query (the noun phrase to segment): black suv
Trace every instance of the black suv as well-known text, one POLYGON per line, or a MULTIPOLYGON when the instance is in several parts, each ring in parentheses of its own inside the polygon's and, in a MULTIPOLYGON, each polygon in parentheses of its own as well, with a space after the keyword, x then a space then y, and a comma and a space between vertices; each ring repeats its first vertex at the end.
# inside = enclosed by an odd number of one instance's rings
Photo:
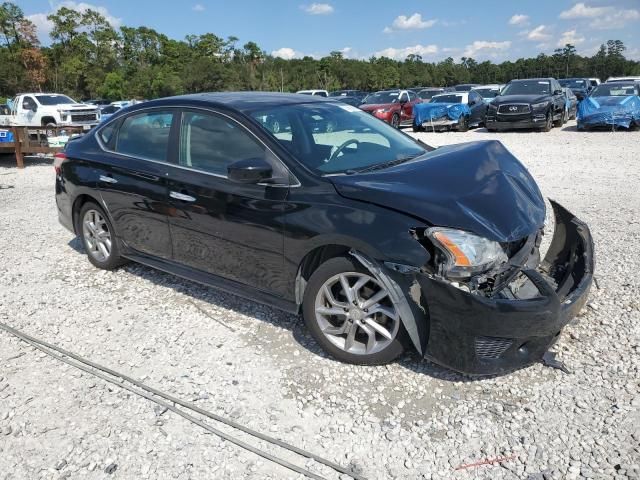
POLYGON ((592 87, 589 79, 585 78, 569 78, 565 79, 559 79, 558 82, 561 86, 566 88, 570 88, 575 95, 579 101, 581 101, 588 96, 593 87, 592 87))
POLYGON ((561 127, 567 120, 565 104, 566 100, 561 86, 555 78, 537 78, 532 79, 513 80, 502 90, 501 94, 489 103, 486 115, 485 123, 487 130, 492 131, 510 129, 541 129, 549 132, 554 126, 561 127))
POLYGON ((457 370, 478 374, 504 372, 540 359, 565 325, 584 306, 592 279, 593 247, 588 227, 555 203, 557 229, 547 256, 541 263, 539 251, 546 206, 533 178, 522 164, 498 141, 476 142, 433 149, 356 108, 328 99, 310 96, 249 92, 192 95, 151 101, 122 110, 85 136, 69 141, 64 152, 56 155, 56 200, 60 222, 80 237, 92 264, 110 270, 130 260, 303 315, 310 332, 324 349, 342 361, 374 365, 394 360, 406 346, 413 346, 421 355, 457 370), (278 131, 267 128, 272 117, 279 119, 278 131), (334 124, 330 132, 316 126, 334 124))

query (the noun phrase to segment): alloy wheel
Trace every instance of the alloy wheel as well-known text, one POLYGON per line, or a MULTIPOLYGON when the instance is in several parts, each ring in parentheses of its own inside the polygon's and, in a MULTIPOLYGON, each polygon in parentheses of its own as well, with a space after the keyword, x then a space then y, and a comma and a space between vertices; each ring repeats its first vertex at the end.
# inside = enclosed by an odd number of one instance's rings
POLYGON ((102 213, 90 208, 84 215, 82 222, 83 235, 88 252, 97 262, 105 262, 110 258, 112 249, 112 240, 108 225, 102 213))
POLYGON ((337 347, 346 352, 359 355, 369 355, 382 351, 392 343, 398 334, 400 319, 386 289, 379 284, 374 278, 366 274, 357 272, 344 272, 329 278, 318 292, 315 302, 315 317, 320 330, 327 339, 337 347))

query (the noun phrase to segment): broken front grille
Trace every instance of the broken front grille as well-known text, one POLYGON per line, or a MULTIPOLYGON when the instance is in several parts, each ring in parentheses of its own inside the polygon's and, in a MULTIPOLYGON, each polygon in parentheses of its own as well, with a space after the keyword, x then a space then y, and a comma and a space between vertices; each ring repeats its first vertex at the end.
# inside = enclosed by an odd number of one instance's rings
POLYGON ((479 358, 492 359, 499 359, 504 353, 504 352, 510 348, 512 344, 512 340, 507 338, 493 337, 476 337, 475 342, 475 348, 476 354, 479 358))

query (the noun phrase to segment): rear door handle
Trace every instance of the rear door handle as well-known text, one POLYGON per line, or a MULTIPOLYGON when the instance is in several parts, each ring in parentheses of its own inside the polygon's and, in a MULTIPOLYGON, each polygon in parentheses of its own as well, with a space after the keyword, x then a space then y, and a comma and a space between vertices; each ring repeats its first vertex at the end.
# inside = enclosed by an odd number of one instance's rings
POLYGON ((118 183, 118 181, 111 176, 101 175, 100 174, 99 179, 100 181, 113 184, 118 183))
POLYGON ((170 197, 177 200, 188 202, 195 202, 196 198, 192 196, 178 192, 172 191, 170 191, 170 197))

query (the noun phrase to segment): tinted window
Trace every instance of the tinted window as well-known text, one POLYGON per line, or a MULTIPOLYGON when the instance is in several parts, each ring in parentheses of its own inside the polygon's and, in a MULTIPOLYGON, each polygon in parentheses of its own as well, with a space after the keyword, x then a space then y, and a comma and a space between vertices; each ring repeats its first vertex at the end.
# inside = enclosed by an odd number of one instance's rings
POLYGON ((242 127, 233 121, 221 116, 213 114, 187 111, 183 115, 181 126, 179 163, 183 166, 193 168, 220 175, 227 176, 227 166, 240 160, 265 157, 264 147, 242 127))
POLYGON ((31 97, 24 97, 23 100, 22 104, 23 108, 28 110, 32 108, 36 105, 34 99, 31 97))
POLYGON ((169 141, 169 134, 174 112, 168 111, 152 111, 129 116, 125 118, 119 130, 115 150, 116 152, 150 160, 161 161, 167 161, 167 152, 169 141))
POLYGON ((459 94, 444 94, 442 95, 434 96, 431 101, 431 103, 462 103, 463 95, 459 94))
POLYGON ((363 103, 370 104, 378 104, 397 103, 399 98, 399 91, 382 91, 371 94, 364 99, 363 103))
POLYGON ((114 139, 114 135, 117 130, 116 126, 118 122, 113 122, 100 130, 98 134, 101 140, 105 146, 111 146, 114 139))
POLYGON ((52 95, 36 95, 37 100, 41 105, 45 105, 49 106, 51 105, 66 104, 71 104, 78 103, 69 97, 64 95, 58 95, 54 94, 52 95))
POLYGON ((591 94, 592 97, 609 96, 628 96, 637 94, 637 89, 634 85, 617 83, 609 84, 611 83, 602 84, 595 88, 591 94))
POLYGON ((501 95, 530 95, 534 94, 536 95, 551 94, 551 85, 549 81, 542 81, 533 80, 531 81, 515 81, 508 84, 503 91, 501 95))

